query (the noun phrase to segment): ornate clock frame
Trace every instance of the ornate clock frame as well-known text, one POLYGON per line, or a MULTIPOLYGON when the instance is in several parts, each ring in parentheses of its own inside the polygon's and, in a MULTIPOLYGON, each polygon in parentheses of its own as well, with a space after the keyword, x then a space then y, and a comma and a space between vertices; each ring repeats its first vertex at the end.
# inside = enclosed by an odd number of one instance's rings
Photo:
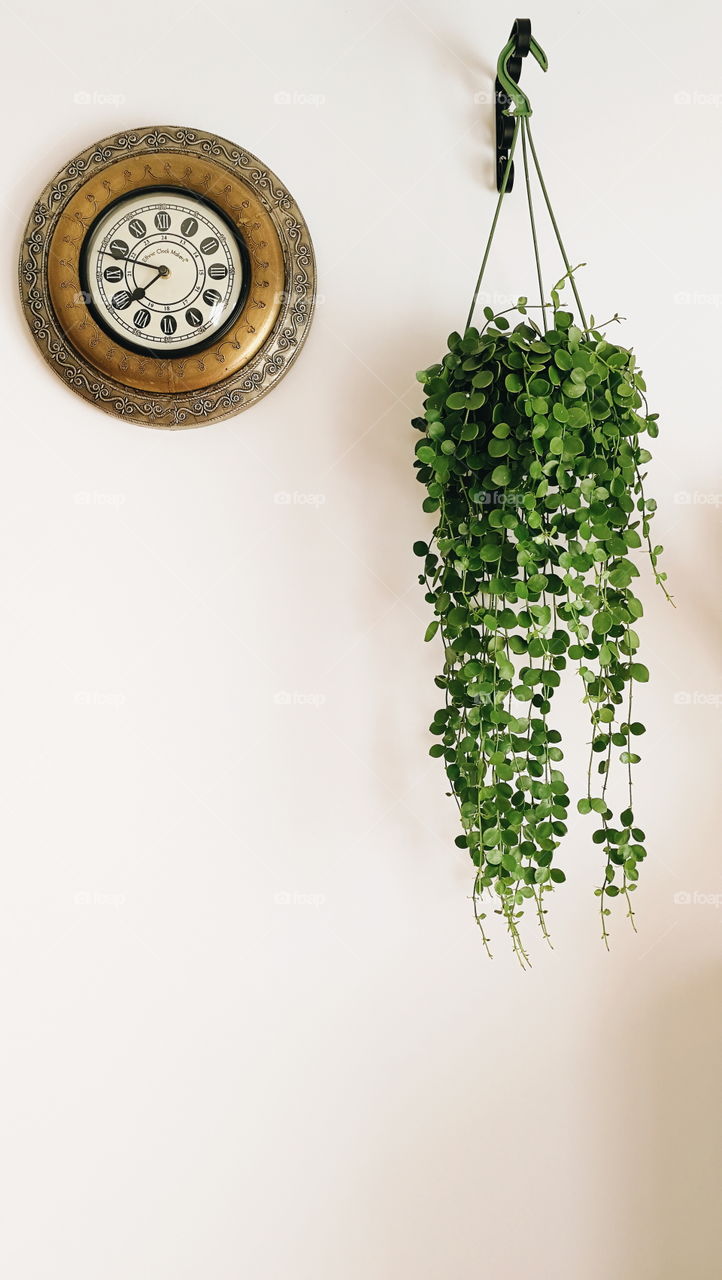
POLYGON ((252 154, 222 138, 191 128, 151 127, 109 136, 72 159, 43 190, 33 209, 24 235, 19 270, 21 299, 28 324, 42 354, 70 388, 105 411, 143 425, 171 429, 193 427, 224 419, 250 406, 268 392, 289 369, 306 339, 313 311, 316 275, 313 249, 308 229, 296 202, 280 180, 252 154), (81 253, 88 229, 107 207, 124 195, 160 186, 189 191, 216 205, 242 237, 248 252, 250 281, 245 302, 230 328, 200 351, 171 356, 140 353, 107 335, 95 320, 81 282, 81 253))

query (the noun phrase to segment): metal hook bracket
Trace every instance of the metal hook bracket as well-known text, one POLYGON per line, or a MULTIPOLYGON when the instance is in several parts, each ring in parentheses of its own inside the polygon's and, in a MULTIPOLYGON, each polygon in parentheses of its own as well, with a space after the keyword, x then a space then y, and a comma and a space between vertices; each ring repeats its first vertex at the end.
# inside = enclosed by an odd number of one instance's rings
MULTIPOLYGON (((529 100, 520 88, 518 82, 523 59, 531 52, 544 71, 549 67, 545 52, 531 34, 531 19, 515 19, 509 40, 502 50, 498 60, 495 84, 496 154, 496 180, 497 190, 501 191, 518 117, 532 115, 532 109, 529 100)), ((514 175, 513 161, 510 166, 506 184, 506 193, 512 190, 514 175)))

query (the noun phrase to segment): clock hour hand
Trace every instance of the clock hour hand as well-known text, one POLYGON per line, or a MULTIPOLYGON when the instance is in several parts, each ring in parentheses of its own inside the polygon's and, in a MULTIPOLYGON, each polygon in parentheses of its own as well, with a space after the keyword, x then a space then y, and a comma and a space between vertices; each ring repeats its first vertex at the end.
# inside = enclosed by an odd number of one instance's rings
POLYGON ((143 287, 139 287, 133 290, 130 294, 130 299, 134 301, 142 299, 145 295, 147 290, 159 277, 164 276, 167 272, 167 268, 163 267, 155 268, 157 274, 143 287))

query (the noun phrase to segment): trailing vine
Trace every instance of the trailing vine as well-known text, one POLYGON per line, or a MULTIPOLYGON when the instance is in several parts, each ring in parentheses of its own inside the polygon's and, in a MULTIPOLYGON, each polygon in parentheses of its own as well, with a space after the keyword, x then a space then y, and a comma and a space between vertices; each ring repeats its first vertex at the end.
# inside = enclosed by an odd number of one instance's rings
POLYGON ((531 908, 547 941, 547 895, 566 878, 557 853, 567 830, 570 795, 562 768, 562 736, 551 719, 554 694, 568 665, 576 670, 591 726, 585 791, 576 807, 597 820, 591 836, 602 857, 596 890, 605 945, 612 900, 619 898, 634 926, 633 896, 647 845, 633 808, 633 767, 641 761, 637 742, 646 729, 634 715, 634 689, 648 680, 648 668, 639 660, 637 624, 644 610, 633 588, 639 573, 634 553, 646 549, 656 580, 669 598, 650 528, 656 504, 644 494, 645 468, 651 456, 643 441, 658 435, 657 415, 648 411, 645 383, 632 351, 610 341, 603 325, 587 324, 561 239, 567 273, 544 299, 528 177, 527 140, 534 150, 526 119, 523 124, 525 170, 540 290, 539 325, 524 297, 506 313, 484 308, 485 324, 451 334, 443 360, 418 374, 425 392, 424 415, 412 422, 421 434, 415 450, 416 477, 427 489, 423 509, 438 520, 431 539, 413 545, 424 566, 419 579, 435 613, 424 638, 442 637, 444 668, 435 680, 445 699, 433 718, 431 756, 442 758, 463 829, 455 844, 468 850, 474 869, 472 903, 485 947, 490 950, 487 921, 490 902, 503 920, 519 960, 529 962, 519 924, 531 908), (611 777, 617 763, 622 766, 623 799, 612 798, 611 777), (561 292, 570 281, 580 316, 562 307, 561 292))

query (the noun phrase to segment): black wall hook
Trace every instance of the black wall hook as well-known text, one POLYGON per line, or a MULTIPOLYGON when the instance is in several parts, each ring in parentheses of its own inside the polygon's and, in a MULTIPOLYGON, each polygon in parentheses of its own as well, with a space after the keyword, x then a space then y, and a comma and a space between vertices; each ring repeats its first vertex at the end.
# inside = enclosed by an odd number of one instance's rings
MULTIPOLYGON (((497 73, 495 84, 496 154, 496 190, 501 191, 515 129, 515 119, 506 112, 513 104, 513 100, 504 88, 497 73)), ((506 72, 511 82, 518 83, 523 59, 529 54, 532 42, 531 29, 531 19, 519 18, 514 22, 508 43, 501 55, 500 62, 504 59, 506 72)), ((507 193, 512 190, 514 178, 514 166, 512 161, 509 171, 506 186, 507 193)))

